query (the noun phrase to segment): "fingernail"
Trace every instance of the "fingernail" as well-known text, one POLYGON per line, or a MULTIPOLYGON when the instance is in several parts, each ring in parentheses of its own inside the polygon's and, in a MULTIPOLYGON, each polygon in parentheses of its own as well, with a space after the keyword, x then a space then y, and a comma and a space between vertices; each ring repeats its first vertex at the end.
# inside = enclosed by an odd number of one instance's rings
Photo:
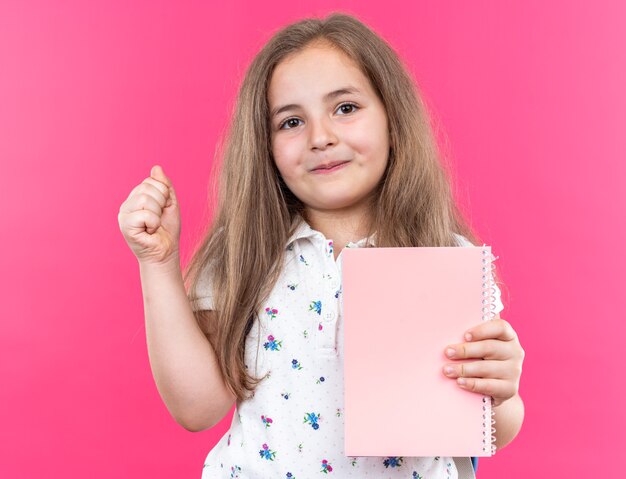
POLYGON ((449 375, 453 373, 453 367, 449 366, 447 366, 444 368, 445 374, 449 375))
POLYGON ((463 378, 459 378, 457 381, 459 385, 464 386, 466 385, 466 380, 463 378))
POLYGON ((472 339, 472 335, 469 333, 468 332, 465 336, 466 341, 471 341, 472 339))
POLYGON ((455 350, 451 348, 448 348, 446 351, 447 356, 449 357, 453 357, 455 354, 455 350))

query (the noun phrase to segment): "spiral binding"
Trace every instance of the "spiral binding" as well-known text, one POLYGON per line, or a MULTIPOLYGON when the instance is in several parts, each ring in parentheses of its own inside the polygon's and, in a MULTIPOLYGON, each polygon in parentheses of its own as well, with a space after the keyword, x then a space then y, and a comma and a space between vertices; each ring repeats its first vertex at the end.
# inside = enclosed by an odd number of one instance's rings
MULTIPOLYGON (((493 283, 493 272, 495 269, 495 260, 499 258, 492 255, 490 247, 483 244, 482 257, 482 297, 482 317, 483 321, 492 320, 495 316, 495 287, 493 283)), ((496 454, 495 435, 496 431, 495 426, 495 412, 493 408, 493 397, 489 396, 483 396, 483 452, 488 453, 492 456, 496 454), (489 417, 491 425, 486 424, 489 417), (487 426, 491 426, 490 431, 487 426)))

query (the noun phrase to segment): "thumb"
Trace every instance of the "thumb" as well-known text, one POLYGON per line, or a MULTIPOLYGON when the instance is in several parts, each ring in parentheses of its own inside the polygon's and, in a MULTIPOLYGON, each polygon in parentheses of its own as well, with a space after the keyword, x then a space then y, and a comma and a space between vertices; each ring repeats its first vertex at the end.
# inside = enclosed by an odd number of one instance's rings
POLYGON ((158 181, 162 182, 164 184, 168 187, 168 192, 166 206, 167 207, 174 205, 177 205, 177 200, 175 192, 171 182, 169 178, 165 175, 161 166, 159 165, 154 165, 151 170, 151 177, 158 181))
POLYGON ((161 182, 165 184, 169 188, 173 187, 172 186, 170 179, 165 175, 161 166, 160 165, 157 165, 153 166, 150 172, 150 176, 156 180, 161 182))

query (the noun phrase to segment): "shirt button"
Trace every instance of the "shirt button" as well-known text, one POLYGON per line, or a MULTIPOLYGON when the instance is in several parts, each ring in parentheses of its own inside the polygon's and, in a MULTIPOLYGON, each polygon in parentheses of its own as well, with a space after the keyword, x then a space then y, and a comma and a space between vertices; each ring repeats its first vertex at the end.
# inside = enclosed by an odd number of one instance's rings
POLYGON ((335 313, 331 312, 327 312, 326 314, 325 312, 325 317, 326 321, 332 321, 335 317, 335 313))

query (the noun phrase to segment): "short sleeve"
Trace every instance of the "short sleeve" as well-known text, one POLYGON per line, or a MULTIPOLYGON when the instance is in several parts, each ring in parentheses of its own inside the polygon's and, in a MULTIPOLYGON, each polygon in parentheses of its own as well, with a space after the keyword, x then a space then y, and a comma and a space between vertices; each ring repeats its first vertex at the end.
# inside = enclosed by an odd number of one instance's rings
MULTIPOLYGON (((503 310, 504 308, 503 304, 501 300, 501 292, 499 288, 495 282, 495 280, 492 273, 492 282, 494 286, 494 300, 495 308, 494 313, 497 314, 503 310)), ((456 239, 459 246, 474 246, 468 239, 461 235, 455 234, 456 239)))
POLYGON ((214 302, 211 277, 208 268, 205 268, 201 270, 198 280, 196 292, 197 292, 197 298, 191 301, 192 311, 207 310, 214 310, 214 302))

